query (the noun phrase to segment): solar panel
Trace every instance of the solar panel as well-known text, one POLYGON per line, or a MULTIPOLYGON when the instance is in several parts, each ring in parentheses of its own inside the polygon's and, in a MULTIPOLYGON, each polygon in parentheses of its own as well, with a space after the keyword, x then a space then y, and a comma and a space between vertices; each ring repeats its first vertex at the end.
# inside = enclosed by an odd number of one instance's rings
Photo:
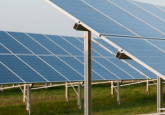
POLYGON ((76 21, 81 21, 79 22, 88 29, 91 30, 97 34, 106 35, 104 34, 112 35, 133 36, 159 38, 164 38, 165 32, 164 28, 165 24, 164 22, 157 17, 153 15, 136 5, 134 2, 126 0, 97 0, 97 2, 93 0, 71 0, 73 1, 63 0, 60 1, 56 0, 47 0, 49 3, 61 11, 68 15, 76 21))
MULTIPOLYGON (((107 37, 107 39, 111 41, 130 54, 137 58, 141 61, 148 65, 150 67, 158 72, 163 75, 165 75, 165 70, 164 72, 165 67, 164 64, 165 60, 164 56, 165 58, 165 53, 163 52, 159 49, 155 47, 147 41, 142 39, 130 38, 119 38, 107 37)), ((152 42, 157 42, 157 40, 153 40, 152 42)))
POLYGON ((14 72, 12 72, 7 66, 6 68, 6 64, 5 66, 0 60, 0 83, 11 83, 9 82, 16 83, 24 83, 24 81, 20 79, 20 78, 16 76, 14 72))
MULTIPOLYGON (((96 9, 100 11, 105 15, 113 19, 122 25, 128 30, 134 34, 134 35, 146 37, 156 37, 163 38, 164 36, 163 34, 153 28, 152 28, 148 25, 142 21, 141 22, 141 17, 135 17, 138 16, 140 13, 140 16, 147 17, 144 15, 148 14, 148 13, 144 11, 130 2, 125 0, 97 0, 97 2, 93 0, 83 0, 83 1, 96 9), (130 9, 128 10, 126 12, 125 7, 128 9, 130 9), (122 7, 118 6, 118 5, 122 4, 122 7), (130 10, 131 10, 131 12, 129 11, 130 10), (136 12, 138 11, 139 13, 136 12), (115 4, 116 3, 118 4, 115 4), (134 13, 135 12, 137 13, 134 13)), ((155 22, 157 20, 151 20, 154 18, 150 18, 151 22, 155 22)), ((146 20, 147 20, 152 16, 148 17, 147 18, 146 20)), ((161 26, 160 23, 159 26, 161 26)), ((115 27, 114 30, 116 29, 115 27)))
MULTIPOLYGON (((35 83, 56 82, 79 81, 83 81, 84 71, 84 53, 83 38, 80 38, 61 36, 46 35, 38 34, 21 33, 15 32, 6 32, 0 31, 0 57, 1 77, 4 77, 0 80, 0 84, 19 83, 35 83)), ((99 46, 94 42, 92 42, 93 49, 92 52, 92 81, 102 80, 135 79, 145 79, 147 78, 136 71, 126 64, 117 59, 107 51, 99 46)))
MULTIPOLYGON (((131 60, 124 60, 127 62, 132 65, 143 73, 149 77, 153 79, 153 77, 154 79, 156 75, 152 73, 152 72, 145 68, 141 65, 136 62, 137 61, 131 60)), ((112 51, 114 53, 118 51, 117 49, 113 47, 102 39, 94 38, 95 42, 96 41, 101 45, 102 45, 110 51, 112 51)), ((122 66, 118 66, 120 67, 126 71, 129 71, 129 74, 133 75, 131 76, 135 76, 138 75, 134 72, 129 70, 133 68, 128 68, 124 67, 125 65, 125 64, 120 62, 116 59, 114 59, 110 58, 112 62, 116 61, 118 61, 114 63, 116 64, 120 64, 122 66)))
POLYGON ((109 18, 108 16, 104 15, 100 12, 89 6, 82 1, 80 0, 71 0, 73 1, 65 0, 49 0, 54 4, 52 5, 56 5, 61 9, 62 9, 67 12, 78 22, 79 20, 99 33, 105 34, 126 35, 134 36, 135 35, 123 27, 114 20, 109 18), (111 28, 112 27, 114 28, 111 28))
MULTIPOLYGON (((10 55, 0 55, 0 59, 2 63, 6 65, 6 67, 7 67, 13 71, 17 76, 19 76, 19 78, 23 79, 25 83, 38 82, 48 82, 37 73, 27 66, 24 61, 19 58, 18 56, 10 55)), ((3 75, 4 78, 7 76, 3 75)), ((16 77, 16 81, 17 79, 18 77, 16 77)), ((12 83, 9 79, 8 81, 10 81, 12 83)))
MULTIPOLYGON (((64 13, 89 30, 93 32, 100 37, 105 40, 108 44, 104 44, 108 47, 110 47, 107 45, 110 44, 118 50, 122 48, 126 51, 125 53, 132 58, 137 62, 151 71, 157 75, 163 78, 164 78, 163 74, 164 74, 163 70, 161 70, 161 66, 164 64, 159 61, 164 61, 163 57, 164 53, 159 49, 150 43, 145 41, 142 39, 129 39, 129 37, 138 36, 140 38, 144 37, 157 38, 164 38, 165 32, 164 28, 165 26, 164 20, 136 4, 135 2, 126 0, 97 0, 97 2, 93 0, 87 1, 89 0, 74 0, 70 1, 64 0, 59 1, 57 0, 45 0, 49 3, 56 8, 64 13), (108 36, 115 36, 113 35, 125 37, 127 38, 121 38, 105 37, 108 36), (113 22, 108 22, 107 19, 111 21, 113 22), (105 27, 105 25, 107 25, 110 27, 105 27), (92 18, 97 18, 98 19, 94 19, 92 18), (100 21, 100 17, 102 18, 100 21), (111 40, 107 40, 107 38, 109 39, 111 40), (115 25, 118 24, 118 26, 115 25), (152 55, 154 54, 155 56, 152 55)), ((111 52, 116 51, 113 47, 111 52)), ((159 11, 162 12, 162 10, 159 11)))
MULTIPOLYGON (((138 18, 143 21, 146 25, 150 26, 150 29, 147 31, 146 29, 146 36, 142 36, 145 37, 151 37, 164 38, 165 33, 164 26, 165 28, 165 24, 164 21, 157 17, 153 15, 154 14, 147 11, 143 8, 138 5, 139 3, 139 2, 130 1, 124 0, 109 0, 111 1, 125 10, 138 18), (156 31, 151 31, 151 29, 155 30, 156 31), (161 34, 159 35, 158 33, 162 33, 162 36, 161 34), (155 33, 152 33, 153 32, 155 33)), ((136 24, 137 29, 140 30, 139 25, 140 27, 139 23, 135 22, 136 24)), ((159 11, 157 9, 158 14, 160 12, 162 12, 161 10, 159 11)), ((147 7, 149 6, 153 6, 150 4, 148 4, 147 7)), ((141 4, 145 5, 145 3, 141 3, 141 4)), ((143 27, 146 28, 146 26, 143 27)), ((132 20, 131 21, 132 23, 132 20)))
POLYGON ((158 7, 154 5, 140 2, 134 1, 133 0, 134 3, 141 7, 148 12, 152 14, 161 19, 165 20, 165 14, 164 16, 165 12, 165 11, 161 10, 159 7, 158 5, 158 7))
MULTIPOLYGON (((130 67, 128 66, 124 63, 117 59, 111 54, 107 51, 100 47, 98 47, 98 45, 96 43, 92 42, 92 51, 98 54, 100 56, 105 58, 101 58, 92 56, 94 59, 96 61, 102 65, 103 66, 107 68, 118 76, 122 79, 139 79, 137 78, 141 79, 142 78, 143 80, 143 77, 136 71, 130 67), (125 78, 121 78, 121 75, 118 75, 121 73, 124 75, 125 78), (116 70, 117 70, 120 69, 121 71, 121 72, 117 72, 116 74, 116 70), (127 74, 128 75, 125 75, 123 74, 127 74), (115 68, 117 69, 114 69, 115 68)), ((75 40, 71 40, 73 41, 69 41, 74 45, 81 44, 75 40)), ((83 40, 82 38, 80 38, 76 40, 77 40, 81 41, 83 44, 83 40)), ((150 73, 151 76, 151 73, 153 77, 154 75, 153 79, 154 77, 155 79, 155 75, 150 72, 147 73, 150 73)), ((93 71, 94 69, 95 71, 95 67, 96 66, 92 65, 93 71)), ((96 70, 98 72, 101 70, 96 70)), ((98 38, 94 39, 97 40, 98 40, 98 38)), ((71 39, 67 39, 68 41, 71 39)), ((145 69, 144 67, 141 68, 145 69)), ((139 64, 134 64, 137 65, 139 64)), ((108 46, 110 46, 109 44, 108 46)), ((83 50, 82 48, 81 50, 83 50)), ((91 63, 93 64, 93 63, 95 62, 91 63)))

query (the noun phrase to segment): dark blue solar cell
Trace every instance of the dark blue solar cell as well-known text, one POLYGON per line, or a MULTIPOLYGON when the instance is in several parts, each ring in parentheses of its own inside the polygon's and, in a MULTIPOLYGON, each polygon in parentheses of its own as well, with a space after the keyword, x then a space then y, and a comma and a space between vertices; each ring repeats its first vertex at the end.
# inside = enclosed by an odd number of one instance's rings
MULTIPOLYGON (((103 64, 102 66, 97 63, 99 62, 95 62, 93 59, 92 62, 92 69, 97 72, 97 73, 103 77, 107 80, 115 80, 120 79, 120 76, 117 76, 116 74, 109 72, 112 70, 108 70, 103 67, 103 64)), ((102 63, 101 62, 101 64, 102 64, 102 63)))
MULTIPOLYGON (((82 60, 84 60, 84 57, 81 57, 80 60, 76 60, 79 58, 68 57, 64 57, 60 56, 60 58, 66 62, 68 64, 75 69, 80 73, 83 75, 84 75, 84 65, 82 60)), ((102 78, 97 74, 92 71, 92 80, 96 80, 94 81, 99 80, 103 80, 103 78, 102 78)))
POLYGON ((82 61, 80 60, 81 61, 77 60, 77 58, 72 57, 68 57, 60 56, 59 57, 72 67, 77 70, 77 71, 83 75, 84 75, 84 65, 82 61), (82 62, 82 63, 81 64, 81 62, 82 62))
MULTIPOLYGON (((157 32, 158 32, 161 31, 165 33, 165 28, 164 30, 165 25, 164 21, 161 20, 155 16, 149 13, 143 9, 134 4, 133 5, 133 1, 121 0, 111 0, 112 2, 121 7, 130 13, 134 15, 145 22, 152 26, 157 29, 159 30, 156 32, 156 31, 151 31, 151 29, 152 27, 148 30, 145 31, 147 36, 145 37, 150 37, 165 38, 165 37, 162 33, 162 35, 160 35, 157 32), (152 33, 153 32, 155 33, 152 33)), ((135 22, 136 24, 137 30, 143 29, 142 30, 144 29, 138 27, 140 26, 139 23, 135 22)), ((145 25, 144 28, 146 27, 145 25)), ((132 20, 131 21, 132 23, 132 20)))
MULTIPOLYGON (((100 11, 111 18, 118 22, 132 31, 137 34, 144 37, 159 37, 163 38, 165 36, 156 30, 152 28, 143 22, 131 15, 125 11, 116 6, 112 3, 110 1, 104 0, 97 0, 97 2, 92 0, 85 0, 85 2, 86 2, 97 9, 98 10, 100 11)), ((144 13, 144 14, 147 12, 143 11, 141 13, 145 12, 144 13)), ((127 4, 128 3, 123 4, 126 6, 127 4)), ((126 1, 124 0, 122 0, 122 1, 126 1)), ((119 1, 121 1, 119 0, 117 0, 119 1)), ((114 29, 116 29, 115 27, 114 29)))
POLYGON ((26 82, 34 83, 35 82, 45 82, 47 81, 40 76, 34 71, 26 65, 20 60, 16 57, 11 55, 3 55, 5 56, 0 55, 0 61, 3 63, 13 71, 26 82))
POLYGON ((0 43, 0 53, 11 53, 6 49, 5 49, 0 43))
POLYGON ((36 42, 31 38, 24 33, 10 32, 9 33, 13 36, 24 45, 29 49, 36 54, 51 54, 49 52, 36 42))
POLYGON ((0 64, 0 84, 4 84, 17 83, 23 83, 23 81, 15 75, 4 66, 1 64, 1 61, 0 64))
MULTIPOLYGON (((99 45, 93 42, 92 43, 92 49, 94 49, 98 54, 99 52, 99 56, 105 56, 114 57, 111 53, 99 46, 97 46, 99 45)), ((93 55, 92 54, 92 56, 93 56, 93 55)))
POLYGON ((146 10, 161 18, 165 20, 165 14, 164 16, 165 12, 165 11, 162 10, 155 6, 154 5, 145 3, 134 1, 134 3, 135 3, 146 10))
MULTIPOLYGON (((82 42, 77 39, 79 38, 72 37, 62 36, 62 37, 71 43, 82 51, 84 51, 84 46, 82 42)), ((81 39, 83 39, 82 37, 81 39)))
POLYGON ((103 14, 97 11, 93 8, 86 4, 82 1, 78 0, 71 0, 73 1, 65 0, 50 0, 50 1, 58 6, 76 18, 99 33, 111 34, 124 35, 129 35, 133 36, 134 34, 127 30, 123 27, 118 24, 114 21, 107 17, 103 14))
MULTIPOLYGON (((83 38, 79 38, 75 39, 77 38, 71 37, 63 37, 71 43, 82 51, 84 52, 84 45, 83 42, 85 41, 81 42, 83 40, 85 40, 83 38), (80 42, 78 39, 82 39, 81 40, 80 42)), ((97 52, 96 54, 96 52, 92 50, 92 56, 99 56, 97 52)), ((92 46, 92 48, 93 48, 93 47, 92 46)))
POLYGON ((94 40, 98 42, 100 44, 107 48, 114 53, 117 53, 118 49, 115 48, 108 43, 106 42, 102 39, 100 39, 94 38, 94 40))
POLYGON ((6 47, 11 51, 14 53, 24 53, 31 54, 27 49, 20 44, 5 32, 4 31, 0 31, 0 43, 4 45, 6 47))
MULTIPOLYGON (((124 60, 139 70, 150 78, 154 79, 154 78, 158 77, 156 75, 147 69, 145 68, 141 65, 133 60, 124 60)), ((129 73, 132 72, 133 76, 137 76, 139 74, 135 74, 135 72, 133 71, 129 71, 129 73)), ((122 67, 124 68, 122 69, 128 69, 126 68, 122 67)))
POLYGON ((84 57, 75 57, 78 59, 82 62, 84 63, 84 57))
POLYGON ((165 40, 146 40, 148 41, 159 48, 165 51, 165 40))
POLYGON ((22 59, 28 64, 32 67, 43 76, 49 81, 54 82, 63 82, 68 80, 66 79, 59 74, 58 72, 53 69, 48 65, 41 60, 35 56, 18 56, 22 59))
MULTIPOLYGON (((118 66, 123 70, 129 74, 136 79, 146 79, 146 77, 145 77, 141 74, 135 70, 131 67, 126 64, 120 60, 116 58, 106 58, 109 60, 113 63, 118 66)), ((141 67, 141 70, 145 69, 142 65, 141 67)), ((132 65, 136 67, 138 64, 139 66, 138 62, 137 64, 132 65)), ((131 61, 133 61, 132 59, 131 61)), ((155 76, 154 78, 156 78, 155 76)))
MULTIPOLYGON (((112 70, 109 70, 109 71, 104 68, 104 67, 99 65, 97 61, 95 62, 93 59, 92 61, 92 70, 93 70, 99 74, 100 75, 107 80, 117 80, 120 78, 117 78, 121 76, 116 77, 118 76, 116 74, 116 76, 110 72, 112 70)), ((83 60, 85 59, 82 57, 77 57, 78 59, 84 62, 83 60)), ((101 62, 101 64, 102 64, 102 63, 101 62)))
POLYGON ((59 36, 47 35, 47 37, 48 37, 53 41, 59 45, 73 55, 83 55, 83 54, 80 50, 76 49, 73 45, 69 44, 68 42, 63 39, 61 39, 63 38, 59 36))
POLYGON ((45 47, 53 53, 55 54, 68 55, 70 55, 68 53, 58 46, 43 35, 41 34, 27 34, 30 35, 32 37, 45 47))
MULTIPOLYGON (((113 73, 118 76, 122 79, 134 79, 134 78, 122 70, 120 69, 109 61, 103 58, 94 58, 94 60, 95 60, 101 64, 103 66, 109 70, 113 73)), ((119 63, 122 63, 120 62, 119 61, 118 59, 118 62, 119 63)), ((109 60, 111 59, 110 57, 109 60)))
POLYGON ((83 75, 84 74, 81 74, 75 71, 77 68, 73 69, 72 69, 70 65, 70 67, 65 63, 61 61, 61 60, 54 56, 41 56, 41 58, 51 65, 53 67, 58 71, 61 73, 67 78, 72 81, 78 81, 82 80, 83 81, 84 80, 83 75))
MULTIPOLYGON (((146 64, 160 73, 164 75, 165 75, 165 53, 159 49, 155 47, 149 43, 142 39, 128 38, 113 38, 107 37, 109 40, 116 44, 123 49, 137 58, 146 64)), ((154 39, 153 41, 155 41, 154 39)))

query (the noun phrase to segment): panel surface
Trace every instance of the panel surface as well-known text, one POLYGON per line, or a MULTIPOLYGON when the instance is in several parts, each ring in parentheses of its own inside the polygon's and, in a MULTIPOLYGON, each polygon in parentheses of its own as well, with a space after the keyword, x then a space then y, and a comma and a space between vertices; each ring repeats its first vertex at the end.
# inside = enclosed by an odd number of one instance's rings
POLYGON ((28 83, 29 81, 29 83, 36 82, 46 82, 46 80, 44 79, 32 69, 30 68, 24 63, 19 59, 17 57, 10 55, 0 55, 0 59, 2 63, 3 63, 13 71, 21 78, 26 82, 28 83))
MULTIPOLYGON (((125 64, 121 61, 116 59, 113 59, 113 58, 116 58, 113 55, 106 50, 102 48, 97 44, 93 42, 92 43, 92 58, 94 58, 95 62, 98 62, 99 63, 106 68, 119 77, 121 77, 121 79, 143 79, 147 78, 143 76, 133 69, 126 64, 125 64), (98 55, 100 56, 97 58, 96 59, 94 55, 93 57, 93 52, 94 52, 98 55), (113 62, 107 59, 107 58, 112 59, 117 61, 113 62), (129 68, 125 70, 127 70, 126 72, 124 69, 124 68, 129 68), (117 73, 123 73, 123 75, 120 74, 120 75, 117 73), (105 64, 107 65, 102 65, 105 64), (108 57, 112 57, 110 58, 108 57), (106 64, 105 62, 106 60, 106 64), (116 72, 117 71, 119 72, 116 72)), ((81 45, 79 44, 81 43, 76 42, 72 40, 73 41, 70 41, 73 45, 78 46, 77 44, 81 45)), ((83 39, 81 38, 77 39, 77 38, 74 39, 82 41, 80 42, 83 43, 83 39)), ((149 72, 150 73, 149 75, 153 74, 150 72, 149 72)), ((93 40, 98 40, 97 38, 93 40)), ((135 66, 137 65, 139 64, 135 64, 135 66)), ((141 67, 145 69, 145 68, 141 66, 141 67)), ((108 46, 110 46, 109 43, 108 46)), ((116 50, 115 50, 116 52, 118 51, 116 50)), ((69 40, 68 38, 67 40, 69 40)))
MULTIPOLYGON (((124 60, 135 67, 136 68, 149 77, 153 79, 155 79, 156 78, 156 74, 153 73, 150 71, 142 66, 143 66, 133 60, 124 60)), ((130 74, 134 76, 138 75, 138 74, 135 74, 135 72, 132 71, 132 74, 130 74), (134 75, 135 74, 135 75, 134 75)), ((129 69, 124 67, 122 68, 125 70, 125 69, 129 69)), ((130 73, 130 70, 129 73, 130 73)), ((126 66, 124 65, 124 66, 126 66)), ((121 64, 121 63, 120 63, 121 64)), ((132 69, 132 68, 131 69, 132 69)))
POLYGON ((1 31, 0 32, 0 43, 5 46, 7 47, 5 48, 8 48, 11 52, 16 53, 22 53, 31 54, 31 52, 29 51, 19 43, 15 40, 13 39, 15 39, 13 36, 13 38, 6 33, 7 32, 1 31))
POLYGON ((6 84, 15 83, 23 83, 23 81, 17 77, 9 70, 3 65, 2 65, 0 61, 0 83, 5 83, 3 84, 8 83, 6 84))
MULTIPOLYGON (((146 41, 142 39, 128 38, 117 38, 107 37, 109 40, 116 44, 123 49, 137 58, 149 66, 157 71, 163 75, 165 75, 165 70, 164 72, 165 66, 165 53, 163 52, 159 49, 155 47, 146 41)), ((152 41, 155 42, 155 40, 152 41)))
POLYGON ((48 50, 57 55, 59 54, 60 56, 60 54, 63 55, 69 55, 69 54, 57 45, 54 43, 48 38, 41 34, 27 34, 29 35, 33 38, 38 42, 48 49, 48 50))
POLYGON ((121 26, 112 19, 111 19, 105 15, 86 4, 83 1, 79 0, 71 0, 73 1, 65 0, 49 0, 53 3, 67 12, 71 15, 75 17, 77 19, 84 23, 88 26, 90 27, 99 33, 121 35, 129 35, 134 36, 134 34, 133 34, 127 30, 123 27, 121 26))
MULTIPOLYGON (((142 21, 135 17, 137 15, 134 16, 127 12, 122 9, 124 7, 118 7, 109 0, 97 0, 97 2, 93 0, 83 0, 87 3, 94 7, 98 10, 100 11, 109 17, 110 17, 116 21, 121 24, 128 29, 137 35, 145 37, 157 37, 161 38, 165 37, 165 36, 158 31, 152 28, 148 25, 142 21)), ((140 18, 147 14, 150 15, 145 11, 144 11, 133 4, 130 3, 125 0, 113 0, 118 2, 123 1, 119 4, 121 4, 126 7, 130 7, 134 6, 136 8, 131 8, 131 12, 135 11, 139 12, 140 16, 140 18), (131 5, 133 6, 130 6, 131 5)), ((154 22, 160 20, 155 17, 152 17, 152 15, 145 20, 151 20, 151 22, 154 22)), ((159 27, 162 26, 161 23, 159 23, 159 27)), ((115 29, 113 26, 112 29, 113 27, 115 31, 115 29)))
POLYGON ((47 35, 47 37, 51 39, 53 41, 59 45, 64 49, 70 53, 70 54, 75 55, 83 55, 83 53, 70 44, 61 37, 59 36, 47 35))
POLYGON ((151 4, 143 3, 135 1, 133 2, 135 3, 146 10, 152 13, 162 19, 165 20, 165 11, 162 10, 155 6, 151 4))
MULTIPOLYGON (((46 35, 38 34, 24 33, 12 32, 0 32, 0 54, 1 70, 3 70, 0 75, 6 75, 6 81, 4 80, 5 78, 0 81, 0 84, 15 83, 35 83, 56 82, 79 81, 83 81, 84 79, 84 49, 84 43, 83 45, 84 39, 80 38, 61 36, 46 35)), ((94 42, 92 42, 92 81, 105 80, 116 80, 121 79, 119 80, 132 79, 147 79, 145 77, 119 60, 118 60, 112 55, 107 51, 94 42)), ((112 47, 112 51, 116 51, 118 50, 112 47)), ((94 39, 99 41, 99 39, 94 39)))
POLYGON ((51 54, 47 51, 45 50, 47 49, 45 49, 37 43, 31 38, 24 33, 9 32, 9 34, 13 36, 14 37, 19 41, 26 47, 34 53, 37 54, 51 54))
MULTIPOLYGON (((78 72, 74 71, 76 69, 72 68, 69 68, 72 66, 69 67, 67 66, 68 64, 61 61, 60 58, 59 58, 52 56, 41 56, 42 60, 43 59, 53 67, 59 72, 61 73, 67 78, 71 81, 83 81, 84 80, 83 76, 84 75, 78 72)), ((57 77, 58 79, 58 76, 57 77)))
POLYGON ((61 81, 65 81, 67 80, 58 73, 58 72, 53 70, 49 65, 45 63, 41 60, 35 56, 19 56, 22 60, 23 58, 23 60, 37 71, 49 81, 53 81, 56 82, 61 81))
MULTIPOLYGON (((155 16, 149 13, 135 4, 132 4, 135 2, 124 0, 109 0, 111 1, 125 10, 137 17, 143 21, 150 26, 150 27, 155 29, 156 30, 157 28, 157 33, 156 31, 149 31, 151 30, 146 31, 148 30, 145 31, 147 34, 146 33, 147 37, 153 37, 155 36, 157 38, 165 38, 164 34, 165 32, 165 28, 164 30, 165 24, 165 22, 161 20, 155 16), (164 33, 162 35, 157 34, 158 31, 159 33, 162 32, 164 33), (152 35, 155 34, 154 36, 152 35), (153 32, 155 33, 152 33, 153 32)), ((137 27, 139 27, 138 22, 136 25, 138 30, 141 30, 137 27)))
POLYGON ((11 53, 6 49, 5 49, 0 43, 0 53, 11 53))

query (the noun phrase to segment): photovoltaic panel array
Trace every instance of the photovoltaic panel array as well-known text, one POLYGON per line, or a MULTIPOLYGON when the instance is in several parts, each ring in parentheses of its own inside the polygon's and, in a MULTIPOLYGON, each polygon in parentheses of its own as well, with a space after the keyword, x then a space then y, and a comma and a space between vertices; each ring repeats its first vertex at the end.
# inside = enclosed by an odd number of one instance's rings
POLYGON ((165 69, 165 52, 164 54, 165 45, 163 44, 165 41, 163 40, 149 40, 141 39, 123 38, 119 38, 107 37, 107 39, 114 43, 126 51, 140 60, 146 64, 151 67, 158 72, 163 75, 165 75, 164 69, 165 69))
MULTIPOLYGON (((35 83, 58 82, 80 81, 84 81, 84 51, 83 38, 70 37, 62 36, 49 35, 37 34, 26 33, 10 32, 0 31, 0 84, 21 83, 35 83)), ((153 75, 147 76, 150 74, 144 76, 128 65, 121 61, 117 59, 107 51, 98 45, 94 42, 92 42, 92 81, 105 80, 114 80, 137 79, 142 79, 153 78, 155 75, 150 72, 153 75)), ((139 64, 134 64, 137 65, 139 64)))
MULTIPOLYGON (((125 61, 132 65, 133 65, 133 67, 137 68, 139 70, 143 73, 145 73, 145 75, 146 75, 153 79, 156 77, 155 74, 154 74, 147 69, 145 68, 141 65, 136 62, 137 61, 131 60, 123 60, 125 61)), ((118 51, 118 50, 106 42, 102 39, 94 38, 95 41, 97 41, 97 43, 100 43, 98 44, 103 46, 110 51, 114 52, 114 53, 118 51)), ((129 48, 132 49, 130 48, 135 47, 133 45, 129 48)), ((126 68, 122 67, 124 68, 122 69, 128 69, 126 68)), ((129 44, 129 42, 126 44, 125 45, 129 44)), ((136 42, 135 43, 136 45, 136 42)))
MULTIPOLYGON (((112 46, 118 50, 123 49, 124 52, 138 63, 140 64, 157 75, 165 79, 165 73, 163 72, 164 64, 164 45, 159 44, 157 40, 163 40, 165 37, 165 28, 164 11, 162 7, 152 5, 129 0, 74 0, 70 1, 64 0, 46 0, 47 2, 73 19, 78 23, 85 27, 89 30, 93 32, 108 43, 102 44, 106 48, 112 46), (112 36, 118 36, 118 39, 112 36), (149 40, 149 38, 153 40, 149 40)), ((109 50, 113 50, 110 47, 109 50)), ((131 61, 127 61, 128 62, 132 63, 131 61)))
MULTIPOLYGON (((159 18, 143 9, 134 2, 129 0, 78 0, 74 0, 70 1, 66 0, 45 0, 47 1, 54 6, 63 12, 71 17, 76 21, 80 21, 83 25, 87 25, 88 30, 93 30, 97 33, 101 34, 114 35, 135 36, 142 37, 161 38, 165 38, 165 31, 164 29, 165 25, 164 21, 159 19, 159 18)), ((160 10, 157 12, 162 12, 162 10, 158 9, 156 10, 160 10)))
POLYGON ((136 5, 147 12, 157 17, 158 18, 162 19, 163 22, 165 19, 165 14, 164 16, 165 10, 163 10, 163 7, 165 9, 165 7, 157 6, 151 4, 143 3, 135 1, 132 3, 136 3, 134 4, 136 5))

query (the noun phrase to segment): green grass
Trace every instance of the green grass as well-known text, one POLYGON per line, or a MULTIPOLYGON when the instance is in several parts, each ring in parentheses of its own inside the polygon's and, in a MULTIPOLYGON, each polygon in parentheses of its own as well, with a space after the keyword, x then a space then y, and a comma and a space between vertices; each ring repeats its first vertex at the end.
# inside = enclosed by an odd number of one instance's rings
MULTIPOLYGON (((92 114, 95 115, 134 115, 148 113, 156 113, 156 86, 150 86, 150 95, 147 95, 146 89, 146 85, 142 83, 140 87, 137 83, 137 85, 136 85, 121 87, 121 104, 120 106, 117 104, 116 93, 114 98, 111 97, 111 92, 110 88, 111 84, 101 84, 99 85, 93 85, 92 88, 92 114)), ((65 95, 65 87, 56 87, 52 88, 49 88, 47 92, 45 89, 33 90, 31 95, 32 105, 32 115, 69 115, 67 114, 74 115, 83 115, 84 111, 84 109, 80 110, 78 109, 77 104, 77 97, 73 89, 69 87, 69 95, 70 99, 68 103, 66 102, 65 95)), ((15 88, 11 89, 7 89, 4 94, 0 94, 0 115, 27 115, 26 107, 24 103, 22 101, 23 95, 20 90, 19 88, 15 88)), ((84 93, 82 88, 82 97, 83 97, 84 93)), ((82 102, 84 101, 83 98, 82 98, 82 102)), ((82 107, 83 105, 85 103, 82 103, 82 107)), ((165 98, 164 101, 165 103, 165 98)))

